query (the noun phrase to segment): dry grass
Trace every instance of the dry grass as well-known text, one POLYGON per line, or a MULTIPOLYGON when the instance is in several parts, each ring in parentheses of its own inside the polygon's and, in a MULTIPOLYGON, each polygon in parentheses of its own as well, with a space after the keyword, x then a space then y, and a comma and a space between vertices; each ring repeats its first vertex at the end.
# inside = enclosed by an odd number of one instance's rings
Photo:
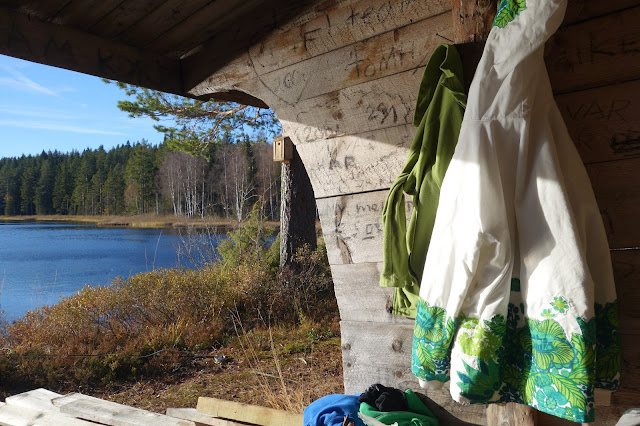
POLYGON ((269 329, 261 328, 248 331, 245 335, 235 338, 214 353, 229 356, 230 362, 219 364, 210 358, 195 360, 190 368, 177 371, 170 375, 126 384, 114 384, 95 394, 98 397, 157 412, 163 412, 170 407, 195 407, 199 396, 216 398, 301 412, 304 406, 324 395, 343 392, 343 384, 339 329, 337 319, 322 323, 309 323, 295 327, 272 327, 270 334, 269 329), (245 356, 242 346, 253 345, 254 353, 251 357, 245 356), (274 361, 276 356, 279 363, 279 373, 274 361))
POLYGON ((126 280, 116 280, 108 287, 89 287, 57 304, 30 312, 23 318, 0 329, 0 397, 41 386, 60 392, 78 391, 108 398, 161 411, 160 399, 173 406, 194 407, 196 396, 213 396, 257 404, 297 410, 322 394, 340 391, 342 385, 337 306, 325 251, 322 246, 316 251, 304 250, 298 254, 299 264, 295 274, 277 275, 278 247, 266 248, 263 243, 272 231, 254 218, 232 233, 219 248, 222 259, 199 270, 158 270, 136 275, 126 280), (214 355, 226 354, 232 362, 217 364, 214 355), (132 398, 131 393, 138 392, 141 398, 132 398))
MULTIPOLYGON (((158 228, 180 228, 185 227, 208 228, 214 228, 225 232, 238 227, 239 223, 234 219, 229 218, 207 217, 193 217, 166 215, 145 214, 143 215, 115 215, 107 216, 101 215, 97 216, 67 215, 42 215, 20 216, 2 216, 2 220, 27 222, 28 221, 51 221, 70 222, 91 223, 100 226, 111 227, 158 228)), ((274 227, 279 226, 279 222, 264 222, 265 226, 274 227)))

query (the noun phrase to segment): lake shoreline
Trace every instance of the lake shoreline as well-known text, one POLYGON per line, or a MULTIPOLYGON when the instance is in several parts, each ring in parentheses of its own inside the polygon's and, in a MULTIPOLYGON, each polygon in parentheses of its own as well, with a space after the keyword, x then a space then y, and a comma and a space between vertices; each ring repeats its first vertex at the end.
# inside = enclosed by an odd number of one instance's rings
MULTIPOLYGON (((70 222, 77 223, 90 223, 100 227, 112 227, 149 228, 213 228, 220 232, 227 232, 238 227, 239 223, 238 220, 214 217, 194 218, 166 215, 144 215, 124 216, 120 215, 106 216, 57 215, 30 215, 28 216, 0 216, 0 221, 23 222, 48 221, 70 222)), ((265 222, 266 226, 275 228, 280 226, 278 221, 265 222)))

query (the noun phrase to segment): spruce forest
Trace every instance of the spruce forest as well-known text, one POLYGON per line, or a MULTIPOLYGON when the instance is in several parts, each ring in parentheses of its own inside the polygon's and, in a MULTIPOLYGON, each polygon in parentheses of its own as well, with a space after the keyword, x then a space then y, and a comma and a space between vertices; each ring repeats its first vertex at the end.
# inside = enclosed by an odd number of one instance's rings
POLYGON ((213 145, 201 155, 196 156, 171 149, 166 141, 157 146, 144 141, 119 145, 107 151, 102 147, 72 153, 43 152, 39 155, 0 159, 0 215, 10 216, 27 215, 107 215, 166 214, 191 217, 213 216, 240 221, 247 217, 253 204, 263 198, 263 216, 271 220, 279 220, 279 195, 280 166, 272 161, 272 148, 265 138, 250 140, 246 137, 234 142, 228 137, 213 145))

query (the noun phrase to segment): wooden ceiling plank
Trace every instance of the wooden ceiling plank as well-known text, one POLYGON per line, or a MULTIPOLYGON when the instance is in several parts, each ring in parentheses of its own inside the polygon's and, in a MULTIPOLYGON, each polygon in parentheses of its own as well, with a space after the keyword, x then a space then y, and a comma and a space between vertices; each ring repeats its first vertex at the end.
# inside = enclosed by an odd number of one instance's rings
MULTIPOLYGON (((238 17, 243 12, 247 12, 264 2, 257 0, 248 0, 238 4, 238 0, 217 0, 198 11, 182 22, 165 33, 159 36, 148 45, 146 47, 155 52, 161 52, 173 56, 173 52, 185 53, 196 47, 208 39, 217 32, 229 30, 220 27, 222 20, 228 21, 238 17)), ((241 25, 250 26, 248 22, 244 21, 241 25)))
POLYGON ((123 0, 72 0, 70 4, 62 10, 54 17, 53 22, 62 25, 72 28, 85 31, 100 21, 117 7, 123 0))
POLYGON ((151 88, 167 92, 182 94, 179 61, 151 55, 137 49, 54 24, 41 21, 19 13, 0 8, 0 53, 31 61, 151 88))
POLYGON ((139 22, 163 4, 167 0, 137 0, 135 1, 124 1, 96 24, 89 28, 89 32, 106 39, 114 39, 119 35, 139 22))
POLYGON ((57 13, 66 7, 71 0, 50 0, 46 1, 38 0, 25 0, 17 2, 9 2, 9 5, 5 4, 7 2, 2 2, 3 6, 8 6, 9 8, 45 21, 49 21, 57 13), (17 7, 11 7, 11 3, 17 3, 17 7))
POLYGON ((118 41, 134 46, 140 47, 145 46, 182 22, 187 18, 212 2, 212 0, 168 0, 133 26, 126 30, 117 37, 118 41))
POLYGON ((318 1, 311 0, 299 0, 295 2, 280 0, 262 1, 262 6, 250 15, 236 18, 233 23, 222 32, 216 34, 207 41, 198 52, 182 60, 183 70, 188 77, 189 83, 185 85, 185 91, 188 91, 226 64, 245 52, 252 46, 259 42, 270 33, 281 31, 282 27, 318 1))

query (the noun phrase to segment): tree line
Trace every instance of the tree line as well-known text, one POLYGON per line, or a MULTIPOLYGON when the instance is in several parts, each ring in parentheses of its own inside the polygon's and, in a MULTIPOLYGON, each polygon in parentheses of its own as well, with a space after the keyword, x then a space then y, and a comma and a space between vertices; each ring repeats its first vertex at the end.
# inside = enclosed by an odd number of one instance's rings
POLYGON ((155 146, 145 141, 120 145, 106 151, 103 147, 67 153, 44 151, 39 155, 0 159, 0 215, 10 216, 23 215, 103 215, 170 214, 178 216, 216 216, 242 220, 250 213, 250 206, 262 196, 264 216, 273 220, 279 219, 280 166, 272 161, 272 147, 265 139, 251 140, 246 137, 233 143, 228 136, 197 156, 173 150, 167 141, 155 146))

